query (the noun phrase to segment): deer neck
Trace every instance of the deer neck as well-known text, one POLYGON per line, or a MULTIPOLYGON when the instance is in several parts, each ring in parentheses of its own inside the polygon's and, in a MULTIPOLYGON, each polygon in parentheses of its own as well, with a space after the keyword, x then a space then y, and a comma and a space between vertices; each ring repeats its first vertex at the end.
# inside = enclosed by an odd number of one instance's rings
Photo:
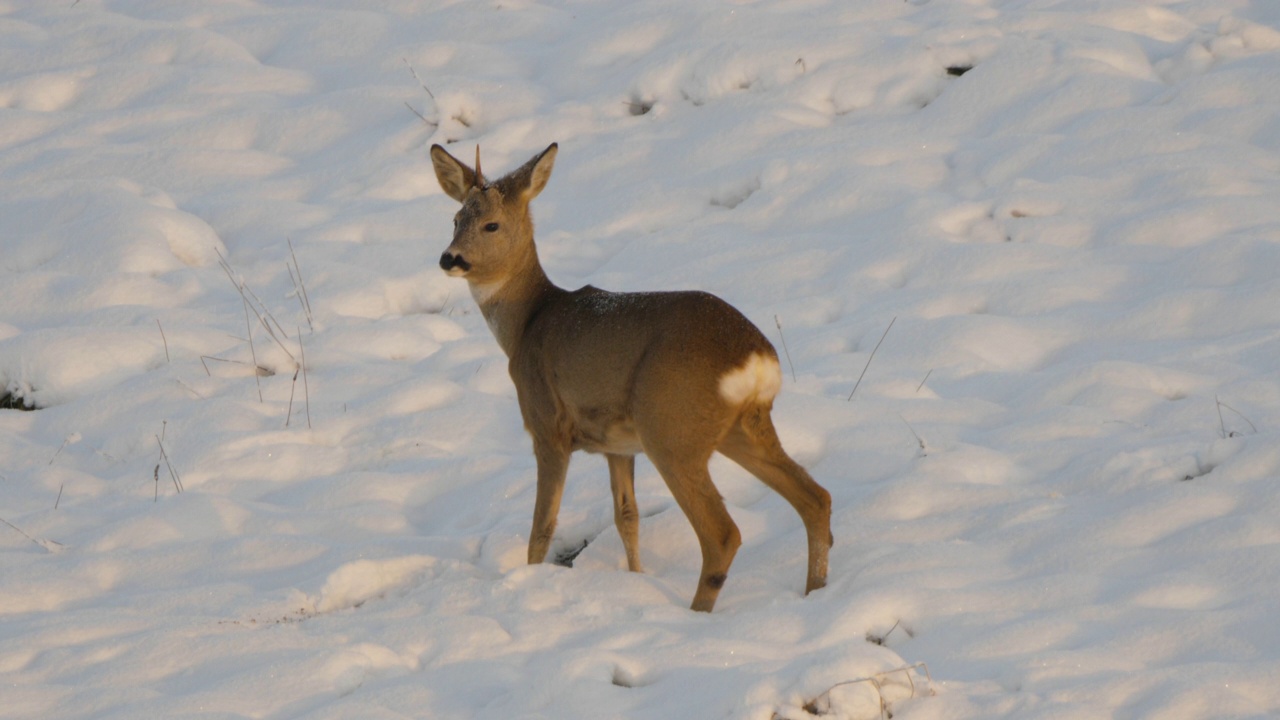
POLYGON ((499 280, 487 282, 471 282, 469 286, 471 293, 496 340, 508 357, 512 356, 529 321, 546 302, 557 292, 563 292, 550 281, 539 263, 535 252, 530 257, 499 280))

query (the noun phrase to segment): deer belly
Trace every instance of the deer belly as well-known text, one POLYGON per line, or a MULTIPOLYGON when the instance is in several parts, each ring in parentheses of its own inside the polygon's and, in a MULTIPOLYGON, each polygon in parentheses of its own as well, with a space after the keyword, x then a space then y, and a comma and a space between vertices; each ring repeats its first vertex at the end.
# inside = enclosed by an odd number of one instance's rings
POLYGON ((615 414, 584 411, 575 423, 573 448, 593 453, 632 455, 643 452, 634 424, 630 418, 620 417, 615 414))

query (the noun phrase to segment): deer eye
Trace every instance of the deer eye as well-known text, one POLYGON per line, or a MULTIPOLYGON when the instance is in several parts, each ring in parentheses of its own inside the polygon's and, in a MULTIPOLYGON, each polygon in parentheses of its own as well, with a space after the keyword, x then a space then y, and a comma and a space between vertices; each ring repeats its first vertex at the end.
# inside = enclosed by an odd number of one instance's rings
POLYGON ((483 229, 487 232, 496 232, 499 228, 499 224, 495 222, 492 222, 485 225, 483 229))

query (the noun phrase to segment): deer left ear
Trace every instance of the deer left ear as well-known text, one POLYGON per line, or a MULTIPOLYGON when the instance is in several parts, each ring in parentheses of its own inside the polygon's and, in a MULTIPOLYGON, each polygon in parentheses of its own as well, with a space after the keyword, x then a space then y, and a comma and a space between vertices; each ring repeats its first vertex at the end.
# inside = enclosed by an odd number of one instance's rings
POLYGON ((513 174, 512 178, 520 195, 525 202, 532 201, 545 187, 550 177, 558 150, 558 143, 552 143, 544 151, 533 158, 513 174))

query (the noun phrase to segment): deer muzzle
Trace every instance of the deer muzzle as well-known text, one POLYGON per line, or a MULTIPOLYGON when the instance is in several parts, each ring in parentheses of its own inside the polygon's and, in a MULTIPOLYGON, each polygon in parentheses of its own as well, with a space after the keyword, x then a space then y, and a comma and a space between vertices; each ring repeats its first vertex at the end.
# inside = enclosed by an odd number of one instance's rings
POLYGON ((447 251, 442 254, 439 262, 441 268, 452 276, 460 276, 471 270, 471 264, 464 259, 461 255, 454 254, 447 251))

